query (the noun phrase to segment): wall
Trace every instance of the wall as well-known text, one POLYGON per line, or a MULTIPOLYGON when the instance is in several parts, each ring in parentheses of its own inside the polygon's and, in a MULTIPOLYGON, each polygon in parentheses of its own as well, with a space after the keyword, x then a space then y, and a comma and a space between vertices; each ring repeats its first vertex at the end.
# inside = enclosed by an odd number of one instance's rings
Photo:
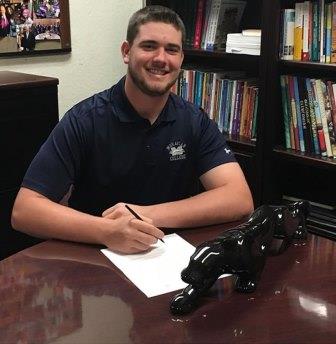
POLYGON ((72 49, 71 54, 46 56, 39 56, 28 58, 0 58, 0 70, 8 70, 55 77, 59 78, 59 112, 61 116, 74 104, 98 91, 108 88, 118 80, 125 72, 125 66, 122 62, 120 50, 121 41, 125 39, 128 20, 131 14, 142 6, 142 0, 101 0, 97 1, 87 0, 69 0, 72 49))

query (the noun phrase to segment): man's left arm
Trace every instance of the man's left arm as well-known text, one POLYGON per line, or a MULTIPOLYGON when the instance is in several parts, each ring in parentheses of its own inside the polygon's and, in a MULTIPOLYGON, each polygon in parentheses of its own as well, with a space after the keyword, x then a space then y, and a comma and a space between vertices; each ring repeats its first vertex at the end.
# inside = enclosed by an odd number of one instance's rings
MULTIPOLYGON (((143 206, 133 205, 134 210, 138 213, 153 219, 154 225, 158 227, 177 228, 202 226, 239 220, 249 215, 253 210, 253 202, 251 194, 243 173, 237 162, 229 162, 213 168, 199 177, 206 191, 192 197, 182 200, 147 206, 143 206)), ((123 203, 119 203, 103 212, 103 217, 116 218, 129 213, 123 203)))

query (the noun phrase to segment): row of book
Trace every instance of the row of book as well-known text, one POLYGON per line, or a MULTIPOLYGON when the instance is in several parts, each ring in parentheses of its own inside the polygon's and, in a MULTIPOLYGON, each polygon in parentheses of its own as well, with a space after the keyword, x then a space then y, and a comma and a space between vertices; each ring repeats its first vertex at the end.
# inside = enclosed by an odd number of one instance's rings
POLYGON ((217 73, 198 70, 182 70, 173 90, 178 95, 202 108, 218 125, 220 131, 231 135, 244 137, 250 139, 256 139, 256 122, 257 118, 259 93, 256 79, 241 77, 242 72, 217 73))
POLYGON ((193 1, 181 0, 171 0, 169 6, 179 14, 185 24, 186 30, 186 42, 185 47, 212 51, 216 49, 225 51, 226 37, 227 33, 238 32, 240 23, 246 3, 246 1, 234 0, 197 0, 193 1))
POLYGON ((281 75, 280 79, 285 132, 285 140, 286 148, 292 149, 303 152, 311 153, 323 157, 331 157, 336 158, 336 135, 335 131, 336 127, 336 83, 329 81, 318 79, 313 79, 290 75, 281 75))
POLYGON ((280 58, 285 60, 308 61, 327 63, 336 63, 336 1, 332 2, 327 2, 324 0, 314 0, 295 3, 295 9, 291 8, 283 9, 281 13, 281 21, 280 54, 280 58))

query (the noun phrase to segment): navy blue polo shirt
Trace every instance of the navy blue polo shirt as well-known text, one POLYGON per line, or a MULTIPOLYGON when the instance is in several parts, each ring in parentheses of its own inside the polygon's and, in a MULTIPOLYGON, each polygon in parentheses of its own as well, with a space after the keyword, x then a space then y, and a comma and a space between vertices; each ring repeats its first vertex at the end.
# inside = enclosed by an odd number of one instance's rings
POLYGON ((32 162, 24 178, 22 185, 39 193, 56 202, 60 201, 72 185, 73 189, 68 205, 75 209, 94 215, 100 215, 106 209, 119 202, 125 202, 142 205, 154 204, 183 199, 195 194, 199 176, 219 165, 235 160, 216 124, 202 111, 192 104, 173 94, 170 95, 164 108, 153 125, 138 114, 126 98, 124 91, 125 77, 116 85, 81 102, 68 111, 52 132, 32 162))

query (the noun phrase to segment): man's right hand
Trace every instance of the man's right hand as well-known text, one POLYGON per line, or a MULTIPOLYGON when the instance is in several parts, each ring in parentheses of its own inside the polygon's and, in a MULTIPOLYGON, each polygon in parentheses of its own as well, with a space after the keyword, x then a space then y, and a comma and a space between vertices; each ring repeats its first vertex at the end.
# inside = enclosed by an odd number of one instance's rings
POLYGON ((134 218, 134 216, 128 214, 112 220, 110 219, 105 219, 110 223, 103 232, 102 243, 112 250, 124 253, 136 253, 148 250, 150 246, 156 243, 158 239, 162 239, 164 236, 163 232, 152 224, 152 220, 141 215, 143 221, 134 218))

